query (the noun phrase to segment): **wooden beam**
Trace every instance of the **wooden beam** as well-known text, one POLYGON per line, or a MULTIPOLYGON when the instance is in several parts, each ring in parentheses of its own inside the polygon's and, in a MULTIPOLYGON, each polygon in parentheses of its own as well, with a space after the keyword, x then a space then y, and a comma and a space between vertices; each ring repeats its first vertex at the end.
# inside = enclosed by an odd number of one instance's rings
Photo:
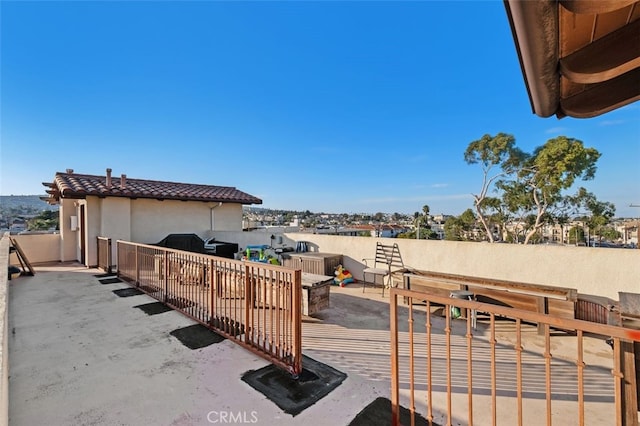
POLYGON ((575 83, 587 84, 603 82, 619 76, 636 68, 640 67, 640 19, 639 19, 593 42, 565 57, 560 59, 560 71, 563 76, 575 83))
POLYGON ((594 117, 631 103, 640 99, 640 67, 634 70, 608 81, 601 83, 592 85, 582 92, 567 98, 561 99, 561 110, 565 115, 577 118, 587 118, 594 117))
POLYGON ((638 0, 559 0, 559 3, 567 10, 576 14, 599 14, 611 12, 628 6, 633 4, 638 0))

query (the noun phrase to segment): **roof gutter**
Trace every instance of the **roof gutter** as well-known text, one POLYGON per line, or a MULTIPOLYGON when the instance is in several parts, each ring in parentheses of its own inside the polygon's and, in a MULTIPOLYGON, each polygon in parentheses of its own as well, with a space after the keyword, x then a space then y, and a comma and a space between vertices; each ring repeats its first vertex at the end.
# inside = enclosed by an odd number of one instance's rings
POLYGON ((552 0, 503 0, 510 24, 524 79, 533 112, 540 117, 549 117, 555 114, 560 118, 565 115, 560 111, 560 77, 558 71, 558 49, 557 45, 559 32, 557 2, 552 0))

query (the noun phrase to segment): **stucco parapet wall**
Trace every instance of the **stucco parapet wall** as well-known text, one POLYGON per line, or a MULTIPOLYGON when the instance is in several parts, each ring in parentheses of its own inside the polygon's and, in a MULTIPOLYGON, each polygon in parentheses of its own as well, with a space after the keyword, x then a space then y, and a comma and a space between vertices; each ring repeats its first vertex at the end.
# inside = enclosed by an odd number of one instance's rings
POLYGON ((432 240, 419 240, 338 236, 301 233, 286 233, 286 238, 291 241, 307 241, 314 251, 342 254, 344 266, 353 273, 356 279, 362 279, 363 258, 373 258, 377 240, 386 244, 398 243, 405 266, 420 270, 534 284, 574 288, 581 294, 600 296, 618 300, 618 292, 639 292, 638 279, 640 275, 640 250, 546 245, 497 244, 432 240))
POLYGON ((8 425, 8 365, 9 367, 8 358, 8 279, 9 251, 10 243, 8 234, 4 234, 0 239, 0 426, 8 425))
MULTIPOLYGON (((60 247, 61 243, 61 235, 57 233, 53 234, 25 234, 12 236, 17 242, 31 264, 34 265, 45 264, 53 262, 58 262, 62 260, 60 247)), ((14 254, 9 260, 15 264, 19 263, 14 254)))

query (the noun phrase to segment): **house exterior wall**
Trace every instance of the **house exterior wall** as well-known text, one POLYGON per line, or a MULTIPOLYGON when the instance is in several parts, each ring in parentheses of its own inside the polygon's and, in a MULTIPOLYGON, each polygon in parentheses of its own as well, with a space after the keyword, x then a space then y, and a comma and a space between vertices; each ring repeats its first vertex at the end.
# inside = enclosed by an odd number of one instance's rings
MULTIPOLYGON (((84 264, 87 266, 97 266, 98 262, 97 249, 97 237, 102 235, 102 199, 95 196, 89 196, 84 200, 79 200, 79 206, 85 205, 84 235, 85 255, 85 260, 84 264)), ((81 246, 78 248, 77 259, 81 259, 81 246)), ((79 220, 81 220, 81 216, 79 212, 79 220)), ((80 237, 82 237, 84 233, 80 233, 80 237)))
MULTIPOLYGON (((131 204, 136 201, 128 198, 110 197, 100 199, 101 208, 100 223, 100 236, 112 238, 112 258, 115 265, 117 255, 117 246, 116 241, 119 240, 131 241, 131 204)), ((96 265, 97 263, 97 240, 93 244, 96 250, 96 265)))
POLYGON ((60 231, 59 248, 56 253, 59 257, 54 260, 64 261, 62 262, 76 260, 78 259, 77 252, 79 248, 79 231, 71 229, 71 217, 74 216, 79 220, 79 212, 76 203, 79 200, 67 199, 61 199, 59 207, 59 221, 60 231))
POLYGON ((149 243, 157 243, 169 234, 174 233, 194 233, 204 238, 210 235, 213 229, 228 230, 242 230, 242 204, 222 203, 189 202, 169 200, 164 201, 144 199, 131 200, 131 238, 132 242, 149 243))

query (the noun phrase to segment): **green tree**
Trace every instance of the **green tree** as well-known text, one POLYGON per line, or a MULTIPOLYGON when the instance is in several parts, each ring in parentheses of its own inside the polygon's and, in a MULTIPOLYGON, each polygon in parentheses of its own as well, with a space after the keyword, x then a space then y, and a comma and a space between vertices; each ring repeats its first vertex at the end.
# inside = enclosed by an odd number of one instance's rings
POLYGON ((612 203, 599 201, 593 193, 589 192, 584 188, 580 188, 574 197, 577 207, 586 210, 589 214, 585 220, 588 227, 593 234, 601 238, 603 237, 603 231, 609 224, 615 213, 615 207, 612 203))
POLYGON ((35 217, 27 222, 27 229, 32 231, 36 230, 40 230, 59 229, 59 216, 57 211, 48 210, 44 210, 35 217))
POLYGON ((574 226, 569 229, 568 234, 568 238, 569 244, 573 244, 576 245, 580 243, 584 243, 585 241, 585 233, 583 228, 579 226, 574 226))
POLYGON ((459 217, 450 217, 445 221, 444 228, 445 236, 445 240, 456 241, 463 241, 464 230, 463 229, 464 225, 462 221, 459 217))
POLYGON ((473 241, 477 240, 476 234, 477 226, 477 219, 473 210, 467 208, 460 216, 447 218, 444 225, 445 235, 445 240, 462 241, 473 241))
POLYGON ((614 228, 610 226, 603 226, 599 231, 599 236, 603 239, 609 241, 614 241, 620 239, 622 236, 622 234, 614 228))
POLYGON ((600 153, 592 148, 585 148, 581 141, 563 136, 548 140, 545 144, 535 149, 532 154, 527 154, 515 147, 515 140, 512 136, 501 133, 494 137, 486 135, 481 139, 470 144, 465 153, 465 159, 468 164, 482 164, 483 178, 480 194, 474 194, 474 206, 489 241, 495 241, 494 231, 497 226, 508 239, 525 243, 533 242, 537 239, 543 226, 547 223, 553 222, 556 210, 567 201, 563 193, 572 186, 577 179, 588 180, 595 176, 596 166, 600 153), (499 193, 499 197, 491 197, 487 195, 490 188, 499 193), (498 167, 500 171, 492 171, 498 167))
POLYGON ((523 183, 531 198, 532 208, 536 220, 526 234, 525 245, 545 223, 545 216, 551 207, 562 201, 562 193, 573 185, 576 179, 589 180, 594 178, 596 170, 596 163, 601 154, 595 148, 585 148, 582 141, 562 136, 549 140, 542 146, 537 148, 531 156, 527 158, 518 174, 519 181, 523 183))
POLYGON ((423 215, 428 219, 429 218, 430 208, 429 206, 425 204, 422 208, 423 215))
POLYGON ((497 181, 515 173, 518 165, 522 162, 523 153, 515 145, 515 138, 510 134, 500 133, 495 136, 486 134, 479 139, 470 143, 465 151, 464 158, 468 164, 480 164, 483 174, 481 188, 478 194, 473 194, 475 211, 490 243, 495 241, 489 216, 494 203, 487 201, 488 195, 497 181))

